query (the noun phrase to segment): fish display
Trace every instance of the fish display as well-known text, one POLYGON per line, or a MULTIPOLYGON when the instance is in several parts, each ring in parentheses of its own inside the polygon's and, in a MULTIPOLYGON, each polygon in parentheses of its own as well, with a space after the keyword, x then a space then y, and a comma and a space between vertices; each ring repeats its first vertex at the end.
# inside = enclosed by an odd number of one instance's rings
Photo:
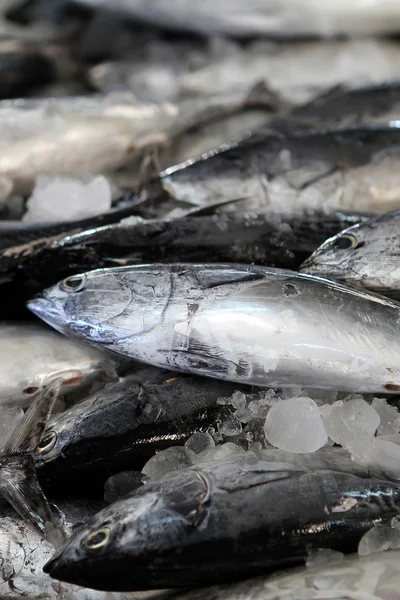
POLYGON ((13 323, 8 321, 0 323, 0 404, 27 406, 47 384, 57 377, 63 378, 62 394, 76 392, 79 387, 87 386, 96 379, 103 378, 105 381, 116 378, 113 359, 101 352, 89 346, 71 340, 59 335, 53 330, 38 323, 31 323, 23 322, 13 323))
POLYGON ((261 386, 276 387, 304 386, 347 391, 374 391, 391 393, 399 389, 398 339, 400 305, 388 299, 325 279, 289 271, 241 265, 195 265, 174 263, 169 265, 149 265, 103 269, 69 277, 28 302, 29 309, 59 331, 118 354, 153 365, 215 378, 261 386))
POLYGON ((97 475, 101 491, 109 475, 126 469, 141 468, 155 452, 173 445, 184 444, 193 433, 216 430, 230 410, 227 406, 216 405, 218 398, 232 395, 235 390, 250 390, 244 386, 182 375, 153 368, 143 368, 124 378, 51 419, 47 425, 47 429, 33 456, 39 480, 48 487, 66 486, 70 491, 72 482, 76 485, 79 477, 81 492, 85 484, 94 489, 97 475))
POLYGON ((360 226, 347 228, 340 233, 326 240, 302 265, 302 271, 344 281, 351 284, 367 288, 381 294, 395 298, 400 298, 399 253, 400 211, 396 210, 372 218, 360 226))
POLYGON ((235 600, 239 598, 246 598, 250 600, 324 600, 328 598, 335 600, 366 597, 398 599, 399 582, 398 565, 400 554, 398 550, 376 553, 363 557, 353 555, 341 558, 333 553, 328 553, 322 563, 312 564, 306 568, 298 568, 259 578, 178 593, 173 596, 174 600, 235 600))
POLYGON ((160 480, 148 483, 123 499, 112 504, 87 522, 45 566, 44 571, 59 580, 99 589, 116 591, 199 586, 260 574, 271 569, 304 562, 309 548, 329 548, 349 553, 356 550, 361 536, 372 527, 377 516, 382 523, 389 522, 397 514, 400 490, 398 483, 326 470, 308 471, 282 463, 261 462, 254 457, 236 458, 206 463, 168 475, 160 480))
POLYGON ((195 7, 185 3, 172 2, 167 6, 160 0, 153 1, 150 8, 146 0, 74 0, 89 6, 120 12, 127 16, 162 28, 187 31, 207 36, 222 35, 247 38, 264 36, 287 37, 311 36, 333 37, 337 35, 355 35, 396 33, 400 26, 400 10, 389 1, 383 2, 376 0, 369 2, 367 6, 360 0, 353 3, 350 7, 343 3, 327 2, 322 5, 316 0, 255 0, 245 3, 239 1, 232 3, 227 0, 216 7, 208 2, 195 7))

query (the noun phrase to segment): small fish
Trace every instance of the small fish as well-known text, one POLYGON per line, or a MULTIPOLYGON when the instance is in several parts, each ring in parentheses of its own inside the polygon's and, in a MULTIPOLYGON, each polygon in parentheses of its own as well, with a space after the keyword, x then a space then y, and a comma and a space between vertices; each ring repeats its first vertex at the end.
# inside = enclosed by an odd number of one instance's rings
POLYGON ((44 434, 33 455, 39 479, 42 484, 54 488, 67 487, 71 494, 71 484, 82 493, 83 486, 88 485, 92 491, 98 485, 102 491, 108 475, 127 469, 141 469, 155 452, 173 445, 183 444, 196 431, 215 431, 226 415, 230 415, 230 408, 216 404, 217 398, 230 396, 238 389, 249 392, 251 388, 223 382, 182 375, 153 368, 143 368, 137 372, 122 379, 51 419, 44 434))
POLYGON ((0 326, 0 404, 27 406, 40 392, 43 388, 55 378, 60 376, 63 380, 62 394, 67 394, 91 383, 100 376, 104 378, 115 378, 114 367, 114 361, 109 356, 86 345, 75 342, 57 334, 52 330, 39 323, 9 322, 2 322, 0 326))
POLYGON ((276 131, 268 125, 261 131, 244 135, 239 139, 221 146, 199 157, 168 168, 160 173, 161 185, 174 198, 199 206, 227 198, 247 198, 246 210, 266 210, 294 213, 313 208, 383 211, 398 207, 400 196, 400 129, 395 122, 389 126, 365 125, 333 130, 295 130, 288 133, 276 131))
POLYGON ((329 548, 347 553, 356 551, 360 538, 377 521, 388 525, 398 512, 400 501, 399 483, 327 470, 306 470, 283 463, 269 463, 248 455, 237 455, 233 458, 201 464, 169 474, 163 478, 149 483, 101 511, 76 533, 45 567, 44 571, 59 580, 102 590, 120 591, 199 586, 253 576, 275 569, 305 562, 308 549, 329 548))
POLYGON ((311 37, 315 36, 332 37, 339 35, 356 35, 397 33, 400 26, 400 7, 390 1, 382 2, 375 0, 366 4, 362 0, 358 0, 350 7, 343 2, 331 0, 322 4, 316 0, 252 0, 248 2, 232 2, 228 0, 222 1, 216 6, 208 0, 196 5, 176 1, 166 4, 161 0, 153 0, 150 7, 146 0, 74 0, 79 3, 90 6, 115 11, 132 18, 167 30, 191 32, 206 36, 224 35, 241 38, 248 38, 266 36, 289 38, 294 37, 311 37))
POLYGON ((173 596, 173 600, 299 600, 351 600, 371 599, 399 600, 400 577, 398 566, 400 558, 400 550, 393 550, 375 553, 363 557, 353 554, 340 559, 340 555, 328 552, 324 561, 319 564, 315 563, 306 568, 297 568, 254 579, 179 593, 173 596))
POLYGON ((303 264, 301 268, 302 272, 325 276, 369 289, 377 293, 400 300, 400 210, 395 210, 372 218, 359 225, 352 226, 325 241, 303 264))
POLYGON ((368 292, 314 276, 272 268, 238 265, 202 265, 177 263, 168 265, 154 264, 98 270, 69 277, 28 302, 28 308, 45 321, 60 331, 121 355, 150 364, 178 371, 247 384, 274 387, 297 386, 345 391, 394 392, 400 390, 400 304, 368 292))

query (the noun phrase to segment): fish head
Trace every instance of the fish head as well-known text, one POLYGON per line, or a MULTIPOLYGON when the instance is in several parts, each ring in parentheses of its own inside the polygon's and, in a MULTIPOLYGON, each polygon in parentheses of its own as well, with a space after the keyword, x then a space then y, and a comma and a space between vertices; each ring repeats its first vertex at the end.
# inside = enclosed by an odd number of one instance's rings
POLYGON ((81 274, 73 275, 46 290, 28 302, 28 308, 47 323, 64 334, 80 338, 88 342, 110 346, 117 346, 120 341, 149 332, 159 323, 169 300, 171 289, 171 279, 170 268, 166 265, 155 265, 123 267, 96 270, 81 274))
POLYGON ((104 591, 128 591, 154 588, 159 590, 165 580, 157 579, 157 571, 168 577, 168 569, 174 569, 174 556, 184 551, 184 541, 187 535, 196 535, 196 529, 208 513, 205 504, 209 498, 207 483, 194 469, 186 469, 168 475, 160 480, 151 482, 99 512, 68 540, 66 544, 44 567, 44 571, 55 579, 104 591))
POLYGON ((377 269, 377 259, 380 265, 389 265, 393 259, 396 269, 400 248, 400 211, 396 210, 384 214, 348 228, 325 241, 302 265, 300 270, 314 275, 326 276, 355 284, 364 284, 368 287, 385 287, 385 269, 377 269))

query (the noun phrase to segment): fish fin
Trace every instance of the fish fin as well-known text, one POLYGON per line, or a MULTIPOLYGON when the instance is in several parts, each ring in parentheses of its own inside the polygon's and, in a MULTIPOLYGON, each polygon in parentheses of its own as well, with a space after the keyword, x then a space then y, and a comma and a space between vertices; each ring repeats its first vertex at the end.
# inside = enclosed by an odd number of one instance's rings
POLYGON ((231 267, 232 268, 222 270, 218 268, 204 268, 200 270, 194 270, 194 275, 200 286, 204 289, 208 289, 223 285, 253 281, 256 281, 264 278, 264 274, 255 272, 250 269, 246 271, 246 268, 238 269, 231 267))
POLYGON ((286 110, 288 107, 280 96, 268 86, 264 80, 259 80, 250 90, 245 101, 245 106, 249 108, 266 108, 277 113, 278 110, 286 110))
POLYGON ((3 449, 2 456, 18 452, 22 452, 34 447, 38 444, 44 432, 54 404, 63 381, 63 378, 57 378, 44 388, 44 389, 33 402, 11 435, 3 449))
POLYGON ((54 517, 47 499, 42 490, 37 478, 32 457, 28 454, 15 454, 8 457, 2 457, 0 484, 0 493, 11 505, 21 517, 43 535, 46 535, 46 524, 50 523, 54 529, 58 529, 63 537, 58 518, 54 517))

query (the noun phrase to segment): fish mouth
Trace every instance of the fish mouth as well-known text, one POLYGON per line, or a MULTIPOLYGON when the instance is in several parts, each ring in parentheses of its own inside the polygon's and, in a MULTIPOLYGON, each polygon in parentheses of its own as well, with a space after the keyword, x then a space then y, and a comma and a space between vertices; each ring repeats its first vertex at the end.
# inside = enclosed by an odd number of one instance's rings
POLYGON ((67 325, 62 311, 49 299, 42 295, 32 299, 27 302, 27 308, 42 320, 54 328, 63 333, 66 331, 67 325))

